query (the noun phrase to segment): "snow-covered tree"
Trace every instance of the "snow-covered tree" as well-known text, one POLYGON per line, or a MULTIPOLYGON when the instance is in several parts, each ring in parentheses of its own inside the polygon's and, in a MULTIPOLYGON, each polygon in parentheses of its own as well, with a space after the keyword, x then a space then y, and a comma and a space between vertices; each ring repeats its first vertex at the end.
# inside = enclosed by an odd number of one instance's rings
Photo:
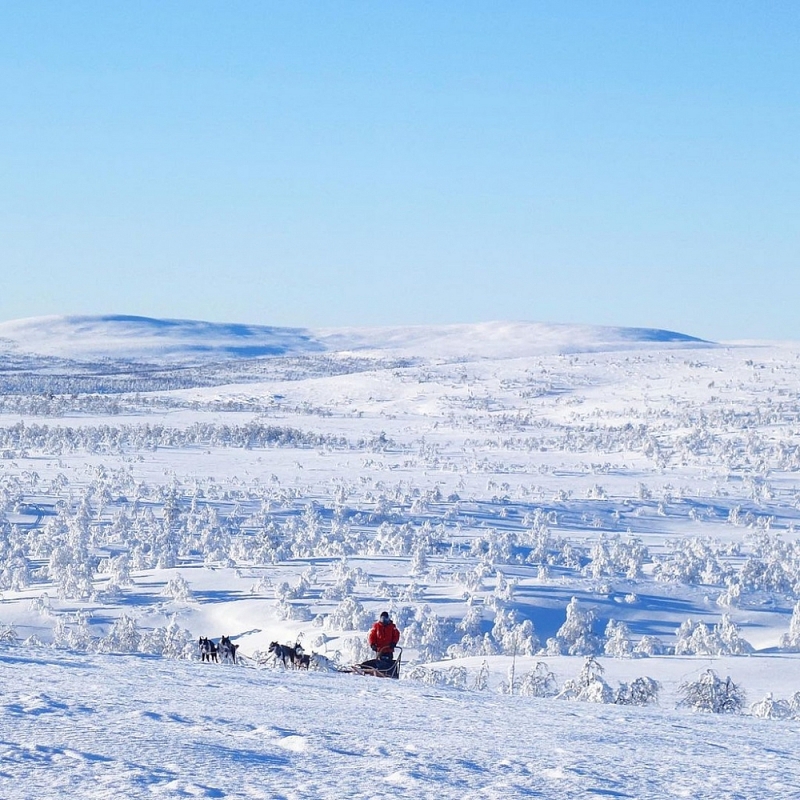
POLYGON ((15 644, 19 641, 19 636, 15 626, 12 624, 0 624, 0 643, 15 644))
POLYGON ((591 656, 586 659, 581 671, 576 678, 567 680, 556 698, 587 702, 602 703, 614 703, 614 691, 603 678, 604 668, 591 656))
POLYGON ((800 651, 800 600, 794 606, 789 625, 789 631, 781 637, 780 645, 781 649, 792 652, 796 652, 800 651))
POLYGON ((284 621, 289 621, 304 622, 312 619, 312 613, 309 606, 305 604, 292 602, 280 601, 274 606, 274 611, 277 618, 284 621))
POLYGON ((163 656, 167 658, 180 659, 186 659, 196 657, 196 648, 194 638, 188 630, 181 629, 177 622, 174 614, 166 626, 157 627, 149 631, 142 632, 140 644, 140 651, 163 656))
POLYGON ((162 595, 168 597, 177 602, 187 602, 191 600, 192 594, 188 583, 180 573, 176 573, 168 582, 162 591, 162 595))
POLYGON ((429 569, 429 563, 425 547, 421 545, 418 545, 413 552, 409 568, 409 575, 416 577, 420 577, 426 574, 429 569))
POLYGON ((559 654, 594 656, 601 651, 601 639, 592 632, 595 614, 591 609, 587 610, 582 608, 577 598, 573 596, 566 608, 566 620, 556 633, 555 642, 548 640, 547 649, 549 654, 554 650, 559 654))
POLYGON ((462 689, 467 688, 468 682, 468 673, 465 667, 453 667, 445 669, 438 669, 416 664, 408 673, 406 677, 407 679, 435 686, 447 686, 462 689))
POLYGON ((518 613, 513 611, 498 611, 496 615, 494 625, 491 632, 500 652, 506 655, 533 655, 540 650, 540 641, 536 635, 532 621, 528 619, 518 622, 518 613))
POLYGON ((373 621, 373 616, 365 610, 362 604, 356 599, 352 597, 346 597, 325 619, 324 626, 329 630, 368 630, 373 621))
POLYGON ((84 547, 75 548, 65 543, 55 547, 51 552, 48 564, 48 576, 55 585, 57 593, 60 598, 69 599, 88 600, 93 599, 95 593, 92 582, 93 570, 93 563, 84 547))
POLYGON ((341 639, 338 650, 337 660, 344 660, 347 664, 356 663, 360 663, 368 659, 373 658, 375 654, 371 650, 364 636, 349 636, 341 639))
POLYGON ((120 556, 103 560, 99 565, 98 572, 102 574, 108 574, 109 578, 98 594, 105 599, 115 599, 121 597, 124 587, 132 584, 129 567, 130 561, 127 554, 123 552, 120 556))
POLYGON ((648 677, 639 677, 629 684, 625 683, 621 683, 616 691, 614 701, 617 704, 642 706, 658 702, 658 697, 661 686, 659 682, 652 678, 648 677))
POLYGON ((694 623, 690 618, 681 624, 676 633, 676 640, 674 649, 675 655, 746 655, 753 652, 752 645, 742 638, 738 627, 732 621, 728 615, 723 615, 720 623, 716 624, 710 629, 704 622, 694 623))
POLYGON ((413 619, 409 620, 403 630, 403 642, 410 647, 417 647, 421 660, 428 661, 435 661, 442 658, 455 635, 456 627, 452 621, 441 617, 432 611, 429 605, 425 604, 416 609, 413 619))
POLYGON ((634 655, 642 657, 647 657, 661 655, 666 652, 666 647, 661 639, 652 635, 644 635, 636 644, 634 648, 634 655))
POLYGON ((488 663, 484 660, 481 665, 476 676, 473 688, 478 691, 485 691, 488 687, 490 673, 488 663))
POLYGON ((741 713, 745 700, 745 694, 741 687, 734 683, 729 676, 722 680, 713 669, 708 669, 702 673, 697 680, 682 683, 677 690, 681 698, 678 705, 689 708, 693 710, 714 713, 741 713))
POLYGON ((612 619, 608 623, 605 633, 604 651, 606 656, 617 658, 628 658, 633 655, 634 649, 630 631, 626 623, 620 621, 619 623, 612 619))
POLYGON ((533 668, 519 678, 516 693, 523 696, 542 697, 555 697, 559 692, 557 681, 555 676, 544 662, 537 662, 533 668))
POLYGON ((721 644, 721 654, 730 655, 750 655, 754 650, 753 646, 748 642, 742 638, 739 627, 733 622, 728 614, 723 614, 720 623, 714 626, 715 633, 721 644))
POLYGON ((81 651, 92 651, 97 643, 89 627, 89 616, 85 612, 77 611, 70 620, 63 616, 57 617, 53 632, 53 646, 57 648, 81 651))
POLYGON ((775 699, 771 693, 768 693, 764 699, 755 703, 750 706, 750 712, 752 716, 765 719, 789 719, 794 716, 792 708, 789 702, 785 700, 775 699))
POLYGON ((99 641, 98 648, 101 652, 131 653, 140 651, 141 635, 137 621, 132 617, 123 613, 113 624, 108 634, 99 641))

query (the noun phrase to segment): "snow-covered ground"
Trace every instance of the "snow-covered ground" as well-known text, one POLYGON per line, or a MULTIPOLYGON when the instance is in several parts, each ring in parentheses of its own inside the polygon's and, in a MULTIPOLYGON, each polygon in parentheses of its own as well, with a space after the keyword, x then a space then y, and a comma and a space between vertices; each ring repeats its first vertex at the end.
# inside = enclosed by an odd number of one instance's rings
POLYGON ((0 782, 4 798, 217 797, 304 800, 308 798, 573 798, 628 797, 742 798, 797 797, 800 772, 800 723, 677 712, 667 708, 635 708, 506 696, 345 675, 236 668, 135 656, 105 656, 13 649, 2 654, 0 782))
POLYGON ((712 343, 665 331, 516 323, 394 329, 317 331, 126 317, 63 317, 0 323, 0 637, 0 711, 5 721, 0 763, 2 797, 110 796, 311 797, 796 797, 800 671, 800 546, 795 533, 800 510, 800 343, 712 343), (393 682, 321 670, 286 672, 265 656, 270 642, 301 642, 322 667, 367 658, 366 628, 387 607, 403 630, 403 681, 393 682), (699 714, 679 705, 685 687, 710 668, 747 692, 742 714, 699 714), (231 636, 244 658, 237 667, 193 661, 197 636, 231 636), (642 707, 614 703, 638 677, 659 681, 658 702, 642 707), (603 674, 592 686, 568 690, 591 656, 603 674), (556 692, 609 701, 598 704, 531 695, 556 692), (547 673, 553 686, 540 693, 535 677, 547 673), (778 703, 749 710, 770 692, 778 703), (788 719, 762 719, 767 706, 788 719))

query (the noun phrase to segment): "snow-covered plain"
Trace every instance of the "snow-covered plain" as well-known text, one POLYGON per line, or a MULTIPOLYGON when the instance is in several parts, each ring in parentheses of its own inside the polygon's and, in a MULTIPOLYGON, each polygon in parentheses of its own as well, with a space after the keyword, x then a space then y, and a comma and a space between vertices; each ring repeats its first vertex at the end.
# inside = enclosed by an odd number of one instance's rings
POLYGON ((800 551, 795 530, 800 509, 800 343, 712 343, 665 331, 506 323, 382 330, 308 330, 121 317, 62 317, 0 323, 0 635, 1 796, 9 798, 143 796, 274 797, 800 797, 798 750, 800 671, 800 551), (403 681, 383 681, 330 671, 367 657, 365 629, 383 607, 391 610, 403 633, 403 681), (532 696, 562 691, 590 656, 596 657, 612 700, 619 684, 650 676, 661 684, 657 702, 644 707, 532 696), (748 696, 740 714, 701 714, 679 705, 685 685, 710 669, 740 685, 748 696), (302 644, 320 656, 309 673, 281 669, 264 653, 273 641, 302 644), (243 657, 237 667, 196 661, 196 637, 230 635, 243 657), (534 676, 546 673, 556 688, 539 693, 534 676), (770 693, 781 703, 750 707, 770 693), (785 719, 761 719, 768 707, 785 719))

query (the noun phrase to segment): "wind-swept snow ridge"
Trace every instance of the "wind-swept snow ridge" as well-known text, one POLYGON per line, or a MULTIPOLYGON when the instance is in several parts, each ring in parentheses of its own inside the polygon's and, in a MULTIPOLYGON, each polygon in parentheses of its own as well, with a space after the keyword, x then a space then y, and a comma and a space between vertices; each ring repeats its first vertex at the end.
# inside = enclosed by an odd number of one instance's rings
POLYGON ((80 360, 125 359, 140 361, 200 361, 342 352, 378 353, 448 359, 473 358, 512 358, 558 353, 595 352, 669 346, 687 347, 710 346, 708 342, 684 334, 654 329, 589 326, 520 322, 492 322, 472 324, 365 328, 307 329, 114 315, 97 316, 48 316, 0 323, 0 351, 80 360))

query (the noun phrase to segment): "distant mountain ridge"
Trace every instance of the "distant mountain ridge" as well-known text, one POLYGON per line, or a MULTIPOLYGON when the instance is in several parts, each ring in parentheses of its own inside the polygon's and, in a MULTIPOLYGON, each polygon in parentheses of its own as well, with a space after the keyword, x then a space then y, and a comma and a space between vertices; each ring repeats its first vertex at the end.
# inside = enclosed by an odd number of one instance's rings
POLYGON ((101 315, 93 316, 53 316, 24 319, 0 323, 0 353, 25 354, 77 360, 120 359, 136 361, 188 362, 335 353, 385 354, 449 359, 468 358, 516 358, 543 354, 593 352, 660 347, 708 347, 714 343, 677 332, 654 329, 520 322, 493 322, 469 324, 315 329, 217 323, 193 320, 161 319, 127 315, 101 315))

